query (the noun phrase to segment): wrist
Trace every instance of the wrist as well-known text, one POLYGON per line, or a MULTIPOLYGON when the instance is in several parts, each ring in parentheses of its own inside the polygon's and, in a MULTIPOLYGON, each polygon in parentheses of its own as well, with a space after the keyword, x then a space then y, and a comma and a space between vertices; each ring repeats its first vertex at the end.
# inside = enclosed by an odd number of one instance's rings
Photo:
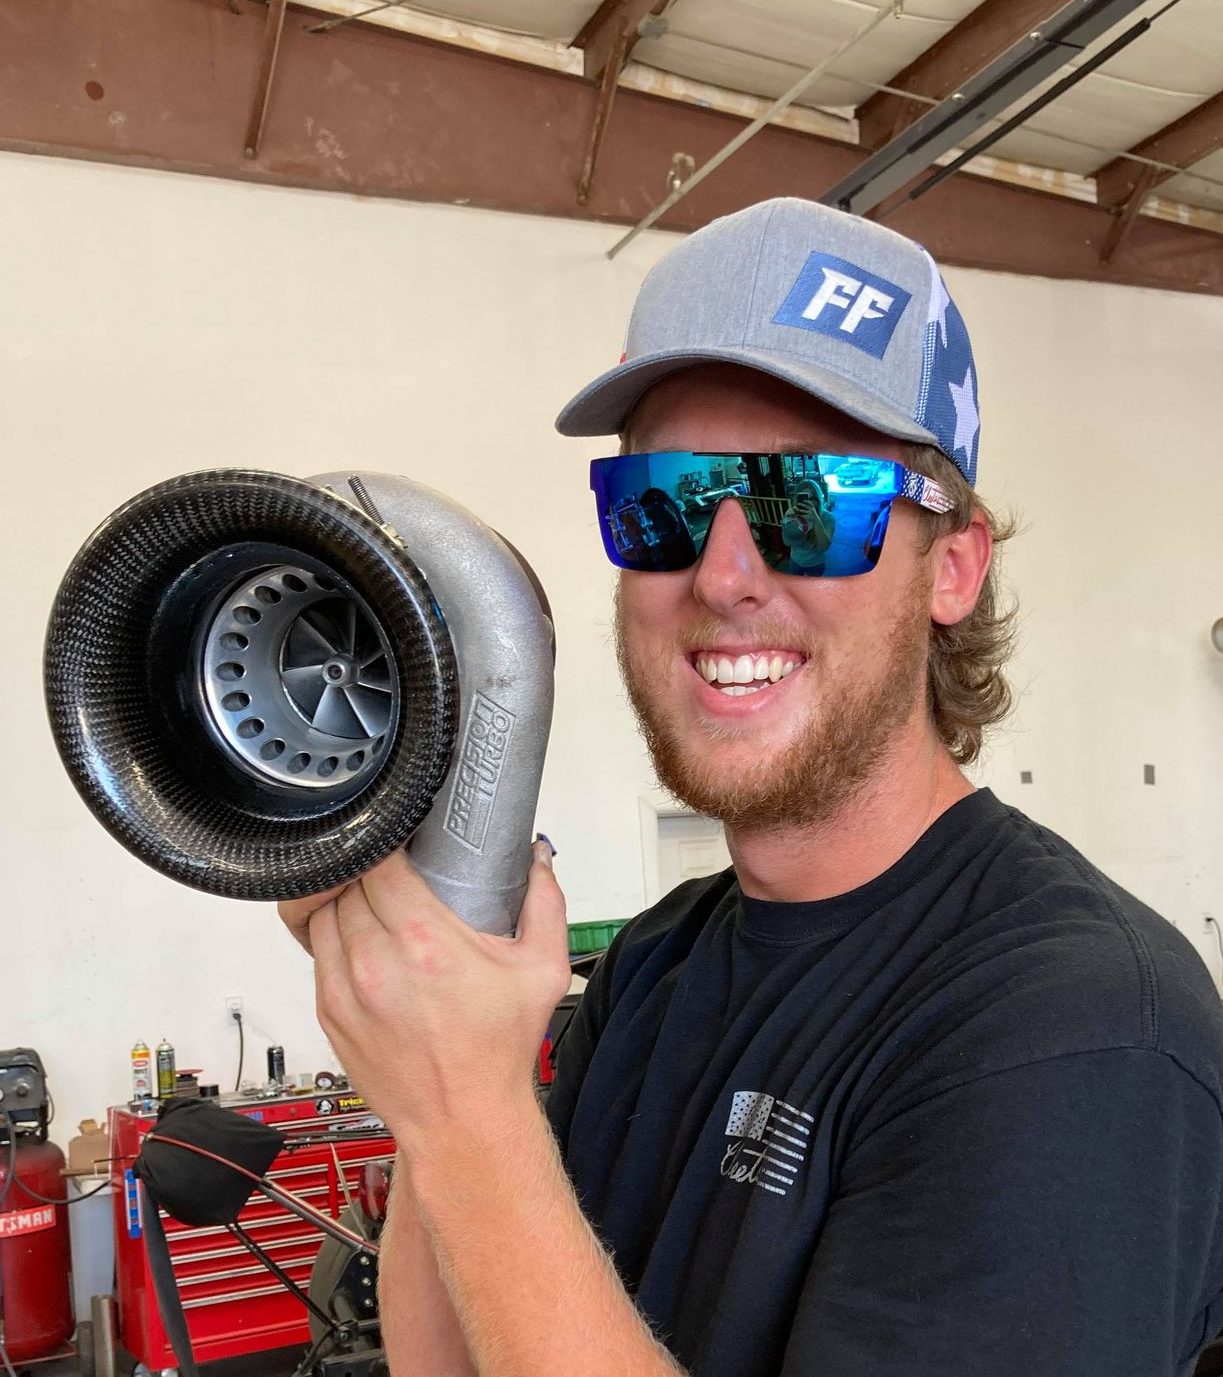
POLYGON ((533 1107, 538 1113, 539 1105, 531 1066, 517 1076, 486 1076, 480 1071, 470 1077, 454 1075, 439 1078, 427 1095, 403 1086, 398 1094, 378 1094, 377 1109, 403 1157, 414 1160, 457 1138, 479 1139, 488 1123, 509 1121, 533 1107))
POLYGON ((518 1090, 506 1087, 496 1095, 466 1098, 453 1112, 438 1115, 426 1125, 416 1125, 397 1136, 399 1167, 405 1171, 408 1187, 425 1216, 429 1216, 437 1202, 452 1195, 457 1186, 468 1197, 475 1182, 490 1182, 499 1167, 509 1168, 543 1151, 554 1152, 551 1130, 530 1084, 518 1090))

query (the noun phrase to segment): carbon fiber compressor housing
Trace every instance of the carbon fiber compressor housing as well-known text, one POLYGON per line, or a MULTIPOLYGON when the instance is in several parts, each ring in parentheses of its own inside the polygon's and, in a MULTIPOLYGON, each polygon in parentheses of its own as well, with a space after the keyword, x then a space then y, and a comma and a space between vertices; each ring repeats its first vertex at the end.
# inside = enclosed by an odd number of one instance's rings
POLYGON ((132 498, 98 527, 70 565, 50 612, 44 663, 46 701, 55 741, 71 780, 93 813, 129 851, 170 878, 215 894, 252 901, 300 897, 352 879, 408 840, 429 812, 449 769, 456 740, 460 697, 456 656, 442 611, 422 573, 393 531, 324 486, 259 470, 217 470, 170 479, 132 498))

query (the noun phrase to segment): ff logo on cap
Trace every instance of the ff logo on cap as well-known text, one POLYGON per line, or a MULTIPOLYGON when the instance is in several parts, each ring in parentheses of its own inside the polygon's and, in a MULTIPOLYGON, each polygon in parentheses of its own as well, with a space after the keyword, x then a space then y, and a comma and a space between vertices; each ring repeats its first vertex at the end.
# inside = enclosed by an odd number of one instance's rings
POLYGON ((773 319, 774 323, 812 330, 853 345, 876 358, 883 358, 898 322, 912 296, 900 287, 836 256, 814 252, 809 257, 797 281, 773 319))

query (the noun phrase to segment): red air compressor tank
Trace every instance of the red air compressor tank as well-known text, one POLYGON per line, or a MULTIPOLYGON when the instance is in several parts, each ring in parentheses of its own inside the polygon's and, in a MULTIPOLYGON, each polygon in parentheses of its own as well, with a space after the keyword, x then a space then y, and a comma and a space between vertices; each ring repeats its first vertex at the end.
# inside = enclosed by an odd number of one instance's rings
POLYGON ((9 1162, 8 1141, 0 1141, 0 1265, 0 1314, 3 1320, 3 1344, 13 1365, 54 1353, 69 1340, 75 1328, 70 1289, 70 1245, 67 1207, 44 1203, 22 1189, 23 1185, 52 1200, 65 1199, 64 1154, 52 1143, 39 1141, 38 1136, 18 1134, 15 1158, 15 1179, 5 1192, 9 1162))

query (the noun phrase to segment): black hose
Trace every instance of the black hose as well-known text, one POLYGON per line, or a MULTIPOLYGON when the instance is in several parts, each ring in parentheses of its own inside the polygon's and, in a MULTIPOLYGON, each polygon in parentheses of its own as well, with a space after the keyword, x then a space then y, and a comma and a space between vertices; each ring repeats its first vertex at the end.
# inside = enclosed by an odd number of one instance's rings
POLYGON ((16 1176, 16 1126, 10 1114, 6 1111, 0 1110, 8 1135, 9 1142, 8 1161, 4 1182, 0 1189, 0 1210, 2 1210, 14 1183, 18 1185, 23 1193, 42 1203, 58 1206, 70 1206, 81 1202, 109 1187, 111 1183, 108 1178, 91 1190, 73 1198, 54 1198, 44 1195, 16 1176))
POLYGON ((110 1186, 111 1182, 108 1178, 92 1189, 76 1197, 57 1199, 43 1195, 22 1181, 17 1182, 23 1192, 42 1203, 59 1206, 71 1206, 88 1199, 110 1186))
POLYGON ((15 1178, 16 1162, 16 1128, 8 1111, 0 1111, 8 1134, 8 1160, 3 1183, 0 1187, 0 1210, 2 1210, 12 1187, 15 1178))
POLYGON ((244 1060, 244 1027, 242 1014, 235 1009, 233 1016, 237 1023, 239 1031, 239 1057, 237 1074, 234 1089, 235 1093, 240 1089, 244 1060))

